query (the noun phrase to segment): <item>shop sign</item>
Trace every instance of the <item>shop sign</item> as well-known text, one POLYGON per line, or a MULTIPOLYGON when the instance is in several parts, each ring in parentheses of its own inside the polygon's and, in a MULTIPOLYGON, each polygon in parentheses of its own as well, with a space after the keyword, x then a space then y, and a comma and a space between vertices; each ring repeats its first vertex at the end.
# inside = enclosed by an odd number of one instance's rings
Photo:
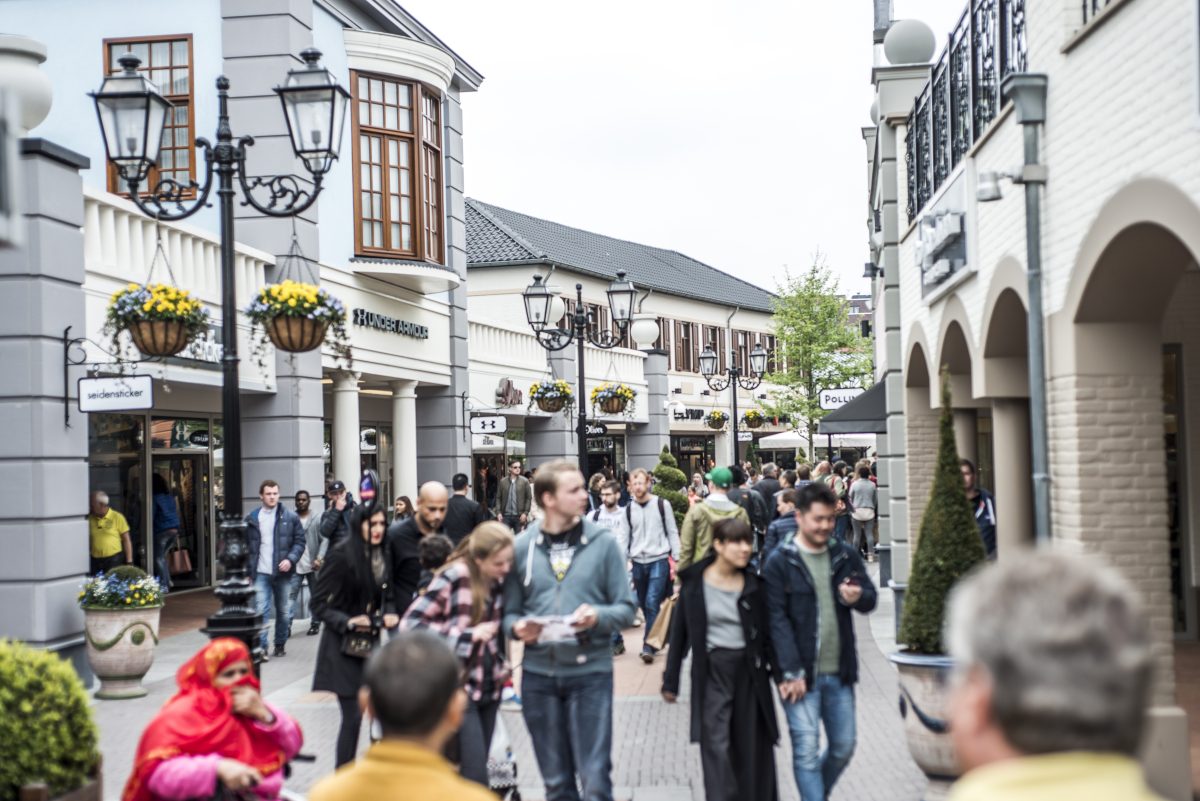
POLYGON ((682 408, 675 407, 673 416, 675 420, 701 420, 705 417, 706 413, 705 409, 689 408, 682 408))
POLYGON ((95 378, 81 378, 78 382, 78 409, 82 413, 147 409, 153 408, 153 381, 150 375, 95 378))
POLYGON ((224 356, 223 346, 219 327, 211 324, 207 330, 195 337, 175 358, 188 361, 199 362, 219 366, 224 356))
POLYGON ((506 440, 503 435, 497 436, 489 434, 472 433, 472 451, 478 453, 503 453, 505 450, 506 440))
POLYGON ((608 429, 606 425, 602 423, 587 423, 585 431, 587 437, 603 436, 608 434, 608 429))
POLYGON ((362 308, 355 308, 352 312, 352 320, 355 325, 371 328, 387 333, 391 333, 421 339, 427 339, 429 335, 428 327, 423 325, 369 311, 362 308))
POLYGON ((505 378, 500 380, 499 384, 495 392, 495 398, 498 405, 502 407, 507 407, 520 406, 524 401, 523 392, 516 387, 511 379, 505 378))
POLYGON ((739 431, 737 434, 737 438, 738 442, 752 442, 754 439, 753 433, 748 431, 739 431))
POLYGON ((493 416, 487 416, 473 417, 470 421, 470 429, 473 434, 483 434, 502 435, 507 432, 507 418, 501 415, 495 415, 493 416))
POLYGON ((842 388, 824 389, 819 392, 819 405, 822 410, 831 411, 841 408, 865 391, 862 387, 844 387, 842 388))
POLYGON ((965 266, 966 258, 965 213, 940 210, 923 215, 917 227, 918 239, 915 251, 915 257, 920 269, 923 294, 927 294, 965 266))
MULTIPOLYGON (((209 430, 197 430, 190 433, 187 438, 189 444, 199 447, 209 447, 211 437, 209 430)), ((213 446, 220 448, 222 444, 219 436, 213 446)))
POLYGON ((588 453, 608 453, 612 451, 614 447, 614 442, 612 437, 597 437, 588 439, 587 446, 588 453))

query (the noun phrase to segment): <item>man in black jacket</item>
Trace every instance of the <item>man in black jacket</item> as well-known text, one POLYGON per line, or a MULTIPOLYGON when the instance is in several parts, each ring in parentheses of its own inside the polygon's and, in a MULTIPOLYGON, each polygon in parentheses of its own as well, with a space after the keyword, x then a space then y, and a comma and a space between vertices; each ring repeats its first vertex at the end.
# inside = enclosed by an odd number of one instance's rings
POLYGON ((388 528, 386 538, 387 548, 392 566, 393 595, 398 613, 402 615, 416 594, 420 579, 421 567, 419 557, 419 544, 424 537, 436 534, 444 534, 443 523, 446 515, 449 498, 445 484, 431 480, 420 487, 412 517, 394 523, 388 528))
POLYGON ((851 609, 867 614, 876 606, 877 593, 856 549, 832 538, 838 499, 826 485, 813 483, 796 491, 797 531, 791 542, 774 550, 765 567, 769 625, 778 686, 790 732, 794 758, 795 777, 802 801, 825 801, 839 776, 848 764, 856 743, 854 686, 859 676, 851 609), (823 721, 828 745, 825 754, 820 753, 820 726, 823 721))
POLYGON ((453 494, 449 499, 444 522, 445 533, 456 546, 478 525, 491 518, 482 506, 468 496, 469 480, 466 474, 460 473, 453 476, 452 481, 453 494))
POLYGON ((350 516, 355 504, 353 497, 347 490, 345 484, 338 479, 330 483, 327 491, 326 508, 321 518, 320 527, 321 535, 329 540, 330 547, 334 546, 350 533, 350 516))
POLYGON ((768 462, 761 467, 761 478, 753 485, 753 489, 761 495, 766 503, 772 520, 777 517, 775 496, 783 488, 778 478, 778 469, 776 463, 768 462))

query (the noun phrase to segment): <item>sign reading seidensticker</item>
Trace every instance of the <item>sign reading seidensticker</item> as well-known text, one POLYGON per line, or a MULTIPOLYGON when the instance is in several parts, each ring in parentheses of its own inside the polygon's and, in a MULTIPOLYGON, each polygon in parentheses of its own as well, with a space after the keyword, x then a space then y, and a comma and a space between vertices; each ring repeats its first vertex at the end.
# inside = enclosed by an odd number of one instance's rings
POLYGON ((843 388, 824 389, 820 391, 819 398, 819 405, 821 409, 829 411, 838 409, 844 406, 856 397, 862 394, 865 390, 859 387, 845 387, 843 388))
POLYGON ((81 378, 78 382, 78 408, 82 413, 144 409, 153 408, 153 386, 152 377, 148 375, 95 378, 81 378))

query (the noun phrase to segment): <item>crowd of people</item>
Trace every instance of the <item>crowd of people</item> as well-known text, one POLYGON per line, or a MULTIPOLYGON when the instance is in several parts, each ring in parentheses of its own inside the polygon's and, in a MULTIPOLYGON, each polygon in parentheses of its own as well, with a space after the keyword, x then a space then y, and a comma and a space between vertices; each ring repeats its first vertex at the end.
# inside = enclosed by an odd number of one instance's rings
MULTIPOLYGON (((784 472, 766 464, 752 485, 742 465, 710 469, 680 525, 644 470, 631 471, 626 504, 615 480, 589 481, 568 461, 543 464, 529 481, 514 461, 489 510, 470 497, 468 477, 455 475, 450 488, 430 481, 391 518, 374 497, 356 503, 341 481, 330 482, 325 513, 315 516, 306 493, 296 493, 294 510, 282 507, 275 481, 260 485, 261 506, 247 516, 251 557, 264 623, 262 648, 274 634, 274 656, 284 656, 299 584, 313 583, 311 633, 320 635, 312 688, 336 694, 341 713, 335 775, 322 780, 309 796, 316 801, 368 798, 484 799, 489 785, 488 759, 504 689, 511 679, 519 642, 521 710, 550 801, 612 799, 613 663, 623 649, 622 633, 640 614, 648 637, 668 597, 673 599, 661 689, 664 702, 676 703, 690 654, 690 737, 699 747, 706 799, 778 799, 774 751, 780 735, 776 698, 790 737, 794 778, 802 801, 826 801, 856 749, 855 688, 859 672, 852 612, 872 612, 878 595, 866 565, 874 546, 865 510, 875 505, 871 465, 829 465, 784 472), (374 723, 376 742, 360 757, 358 747, 364 715, 374 723)), ((1132 799, 1152 799, 1134 768, 1150 666, 1149 644, 1128 587, 1102 566, 1040 552, 982 572, 962 583, 952 598, 948 640, 959 666, 951 718, 953 743, 968 774, 954 793, 961 800, 1019 798, 1024 776, 1111 782, 1132 799), (1044 703, 1061 683, 1070 703, 1044 703)), ((217 639, 178 670, 179 691, 145 730, 125 799, 210 797, 218 786, 269 800, 279 794, 285 764, 299 751, 302 735, 292 718, 262 700, 245 644, 217 639)), ((985 542, 994 519, 990 496, 977 490, 971 495, 985 542)), ((647 644, 639 656, 652 665, 658 652, 647 644)), ((1118 797, 1098 783, 1096 798, 1118 797)))

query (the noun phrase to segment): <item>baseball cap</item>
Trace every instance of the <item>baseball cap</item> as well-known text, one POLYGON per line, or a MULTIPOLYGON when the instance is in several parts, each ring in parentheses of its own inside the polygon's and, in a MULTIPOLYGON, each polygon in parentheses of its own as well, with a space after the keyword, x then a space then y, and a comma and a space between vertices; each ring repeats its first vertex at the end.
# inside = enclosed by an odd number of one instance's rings
POLYGON ((331 492, 341 492, 346 490, 346 486, 343 482, 339 480, 334 480, 329 486, 328 490, 331 492))
POLYGON ((729 488, 732 483, 732 474, 728 467, 717 467, 705 475, 706 480, 711 482, 716 486, 722 488, 729 488))

